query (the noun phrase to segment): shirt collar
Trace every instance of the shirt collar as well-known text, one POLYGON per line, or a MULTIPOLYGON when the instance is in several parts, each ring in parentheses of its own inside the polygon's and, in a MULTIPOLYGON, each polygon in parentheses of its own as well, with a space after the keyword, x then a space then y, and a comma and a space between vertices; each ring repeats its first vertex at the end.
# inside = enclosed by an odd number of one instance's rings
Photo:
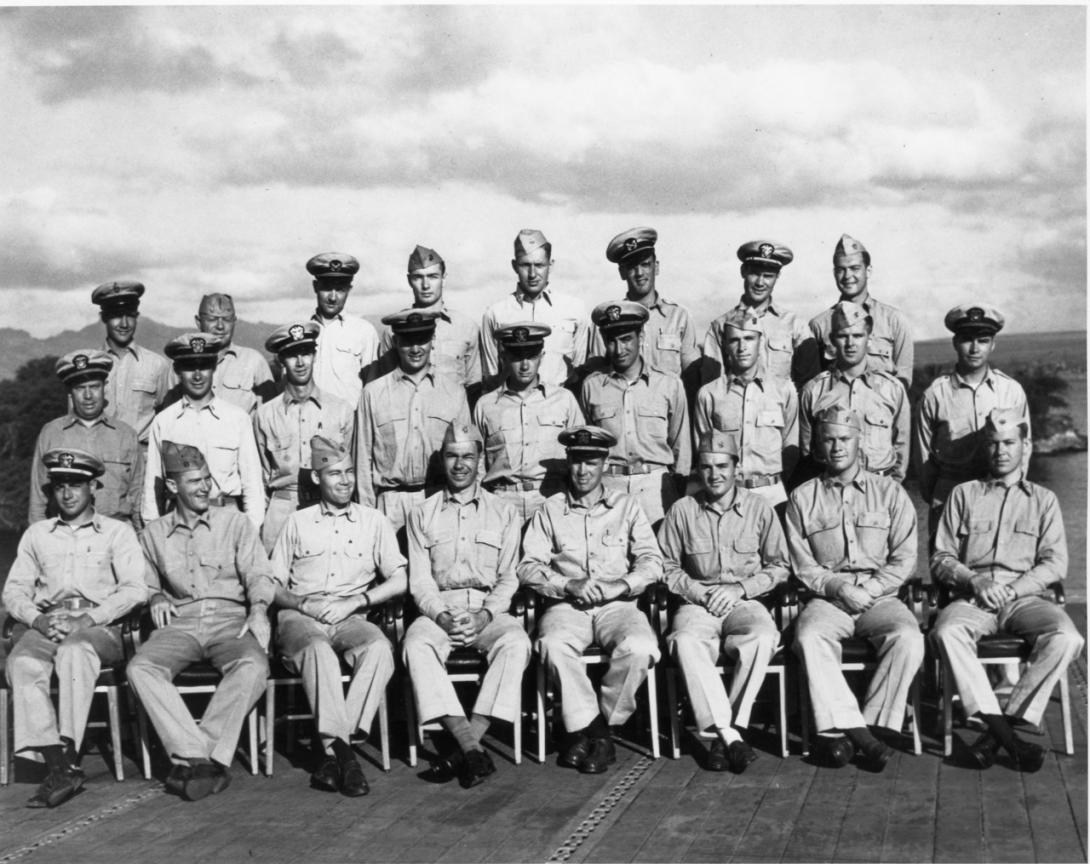
POLYGON ((428 311, 433 311, 437 313, 439 318, 451 324, 451 317, 445 305, 445 301, 441 298, 440 300, 433 304, 425 306, 417 306, 414 304, 413 308, 428 311))
POLYGON ((764 391, 763 377, 758 374, 752 378, 748 379, 735 375, 728 375, 728 386, 736 386, 743 388, 748 384, 754 384, 764 391))
POLYGON ((96 533, 102 533, 102 527, 99 514, 96 512, 92 514, 91 519, 86 522, 77 525, 65 521, 59 516, 53 518, 53 523, 50 529, 51 532, 56 530, 59 526, 64 525, 74 532, 89 527, 93 529, 96 533))
POLYGON ((736 487, 728 494, 729 502, 724 502, 724 498, 715 502, 711 501, 706 492, 702 490, 698 495, 697 499, 703 509, 712 511, 721 515, 730 510, 732 510, 740 515, 741 513, 741 495, 736 487))
MULTIPOLYGON (((121 350, 130 353, 139 360, 139 354, 138 347, 135 342, 131 342, 121 350)), ((104 340, 103 345, 103 350, 115 356, 120 356, 115 348, 110 344, 108 340, 104 340)))
POLYGON ((357 522, 357 517, 354 508, 350 502, 344 509, 334 509, 325 501, 321 499, 319 509, 321 516, 331 518, 345 517, 350 522, 357 522))
POLYGON ((314 313, 311 317, 311 320, 314 321, 323 326, 333 320, 344 322, 344 318, 343 313, 339 313, 332 319, 327 319, 321 316, 320 312, 316 309, 314 313))
POLYGON ((478 479, 472 486, 458 492, 454 492, 445 487, 443 490, 443 503, 445 507, 452 504, 465 505, 475 502, 479 506, 481 495, 481 485, 478 479))
POLYGON ((1023 473, 1019 472, 1016 476, 1010 475, 1006 478, 988 478, 983 481, 987 489, 1002 488, 1007 489, 1018 488, 1022 490, 1026 495, 1030 495, 1030 489, 1023 473))
POLYGON ((844 374, 843 370, 834 367, 830 370, 834 380, 850 384, 852 381, 859 380, 863 381, 869 388, 870 384, 868 376, 871 371, 865 367, 861 373, 851 378, 844 374))
MULTIPOLYGON (((537 300, 529 300, 525 295, 520 287, 516 287, 513 295, 520 306, 526 303, 533 303, 537 300)), ((548 302, 546 303, 551 306, 554 305, 551 296, 551 292, 549 288, 545 288, 536 296, 548 302)))
POLYGON ((178 412, 176 416, 180 418, 188 409, 197 412, 204 410, 208 410, 216 419, 220 419, 220 415, 216 412, 216 398, 214 394, 212 398, 207 404, 201 406, 197 406, 192 403, 187 396, 183 395, 177 403, 179 407, 178 412))
MULTIPOLYGON (((413 380, 411 376, 406 373, 398 366, 393 372, 396 381, 408 381, 416 386, 417 382, 413 380)), ((434 382, 434 365, 430 364, 421 377, 426 378, 434 382)))
MULTIPOLYGON (((664 317, 668 317, 666 311, 663 307, 667 306, 674 307, 678 305, 666 299, 661 294, 657 294, 655 302, 645 307, 650 311, 652 310, 657 311, 664 317)), ((626 294, 626 299, 630 302, 641 302, 631 297, 626 294)))
POLYGON ((322 398, 318 387, 315 386, 307 396, 300 400, 292 397, 289 390, 285 389, 281 398, 285 405, 300 404, 309 401, 314 403, 319 409, 322 408, 322 398))
POLYGON ((827 490, 836 487, 842 488, 849 485, 853 486, 861 491, 866 491, 866 482, 867 472, 860 468, 857 472, 854 478, 846 482, 824 474, 821 477, 822 484, 827 490))
MULTIPOLYGON (((774 300, 770 298, 766 308, 764 311, 769 312, 778 317, 782 317, 782 312, 774 300)), ((755 307, 750 307, 745 304, 744 295, 739 300, 739 302, 735 308, 738 309, 752 309, 755 307)), ((757 317, 761 317, 764 313, 753 312, 757 317)))
POLYGON ((167 535, 168 537, 172 535, 179 529, 184 529, 192 533, 195 528, 202 524, 209 529, 211 528, 210 522, 211 518, 212 508, 201 514, 197 515, 193 525, 189 525, 181 519, 179 511, 175 510, 170 513, 167 518, 172 519, 167 535))
MULTIPOLYGON (((650 374, 650 366, 647 362, 643 362, 641 370, 636 380, 642 379, 646 382, 649 382, 650 374)), ((609 378, 620 382, 625 385, 629 384, 627 380, 621 373, 616 372, 610 367, 609 374, 609 378)))
POLYGON ((503 395, 509 395, 516 398, 523 399, 522 393, 525 392, 529 395, 539 390, 543 396, 547 395, 546 384, 539 375, 538 382, 526 391, 516 391, 507 386, 507 380, 505 377, 502 391, 503 395))
POLYGON ((573 509, 592 510, 597 504, 601 503, 610 508, 614 507, 621 496, 621 492, 608 493, 603 486, 599 486, 596 491, 596 495, 591 501, 585 498, 580 501, 575 501, 571 495, 570 488, 565 490, 565 513, 570 513, 573 509))
MULTIPOLYGON (((986 369, 985 374, 980 383, 988 385, 991 389, 995 390, 995 382, 994 371, 990 365, 986 369)), ((951 374, 954 381, 957 386, 973 389, 974 385, 969 382, 960 375, 955 369, 951 374)))
POLYGON ((104 411, 96 419, 89 421, 85 421, 80 418, 73 412, 69 412, 63 425, 66 429, 78 424, 86 426, 89 428, 101 424, 111 428, 116 428, 115 423, 114 425, 104 411))

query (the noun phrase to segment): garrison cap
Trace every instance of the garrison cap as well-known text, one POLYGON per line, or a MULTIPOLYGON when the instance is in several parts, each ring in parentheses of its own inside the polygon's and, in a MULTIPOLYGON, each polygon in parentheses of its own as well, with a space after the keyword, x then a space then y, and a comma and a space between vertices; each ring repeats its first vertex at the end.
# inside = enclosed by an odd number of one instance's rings
POLYGON ((216 360, 219 351, 226 344, 223 340, 203 332, 190 332, 177 337, 168 342, 164 349, 167 357, 175 361, 185 361, 216 360))
POLYGON ((553 330, 550 326, 533 322, 527 321, 513 323, 497 330, 494 336, 504 348, 539 348, 543 347, 545 337, 549 336, 553 330))
POLYGON ((846 426, 853 429, 858 433, 862 433, 863 425, 859 413, 854 410, 841 406, 834 405, 820 411, 816 414, 814 426, 831 424, 846 426))
POLYGON ((207 463, 203 453, 200 449, 191 445, 177 444, 171 441, 163 441, 161 448, 161 454, 163 469, 167 474, 175 475, 194 470, 200 470, 206 467, 207 463))
POLYGON ((282 326, 269 335, 265 342, 265 350, 274 354, 300 348, 315 349, 320 330, 320 326, 315 321, 307 321, 282 326))
POLYGON ((728 313, 725 319, 725 325, 740 330, 761 333, 763 334, 760 319, 753 313, 751 309, 743 307, 744 308, 735 308, 728 313))
POLYGON ((604 335, 613 332, 624 332, 641 329, 649 316, 648 309, 640 303, 624 300, 618 301, 607 301, 595 307, 591 314, 592 321, 604 335))
POLYGON ((619 263, 631 256, 643 253, 654 249, 658 235, 655 229, 647 227, 635 227, 617 235, 609 241, 606 251, 606 257, 610 262, 619 263))
POLYGON ((449 424, 442 440, 441 451, 451 444, 475 443, 479 451, 483 450, 483 438, 478 428, 472 423, 467 423, 455 420, 449 424))
POLYGON ((606 455, 611 447, 616 445, 617 441, 615 436, 603 428, 591 425, 582 425, 568 428, 561 432, 558 436, 559 443, 566 448, 569 453, 574 451, 594 453, 600 455, 606 455))
POLYGON ((834 305, 831 321, 831 334, 863 323, 870 328, 873 324, 873 319, 861 305, 848 301, 841 300, 834 305))
POLYGON ((441 313, 435 310, 407 308, 383 317, 381 321, 384 325, 388 325, 395 334, 406 334, 430 332, 434 332, 436 320, 441 313))
POLYGON ((408 259, 407 272, 411 274, 415 271, 425 269, 437 265, 445 267, 444 259, 435 251, 429 248, 417 245, 408 259))
POLYGON ((351 255, 334 252, 327 252, 313 256, 306 264, 306 268, 310 274, 319 280, 342 281, 350 282, 359 269, 359 261, 351 255))
POLYGON ((101 284, 94 289, 91 296, 92 303, 100 306, 103 311, 110 310, 128 310, 135 311, 139 306, 139 301, 145 291, 145 287, 142 283, 135 281, 113 281, 101 284))
POLYGON ((861 242, 853 238, 849 235, 843 234, 840 238, 834 250, 834 260, 840 257, 844 257, 856 254, 867 254, 867 251, 861 242))
POLYGON ((95 349, 83 349, 68 353, 59 359, 55 365, 55 373, 63 384, 72 385, 88 380, 105 380, 113 366, 113 360, 109 353, 95 349))
POLYGON ((219 313, 235 316, 235 309, 233 299, 231 295, 223 293, 211 293, 203 296, 200 302, 198 312, 198 316, 219 313))
POLYGON ((965 304, 951 309, 946 315, 944 321, 946 328, 956 334, 962 332, 994 335, 1002 329, 1005 323, 1003 315, 996 309, 990 306, 965 304))
POLYGON ((730 455, 736 464, 739 457, 739 451, 737 437, 725 432, 714 430, 700 435, 697 444, 697 453, 713 453, 730 455))
POLYGON ((551 244, 539 229, 522 229, 514 240, 514 255, 516 259, 531 253, 539 248, 544 248, 546 254, 551 256, 551 244))
POLYGON ((310 439, 311 457, 311 467, 313 471, 318 471, 335 466, 351 458, 349 451, 340 443, 320 435, 315 435, 310 439))
POLYGON ((997 433, 1004 434, 1014 429, 1018 429, 1021 438, 1025 438, 1028 434, 1028 422, 1018 409, 997 407, 990 411, 985 421, 984 430, 986 435, 991 435, 997 433))
POLYGON ((768 265, 779 269, 793 261, 793 252, 785 246, 774 243, 770 241, 759 240, 746 243, 739 247, 737 251, 738 258, 744 263, 752 263, 768 265))
POLYGON ((42 460, 51 478, 58 476, 73 476, 88 480, 92 480, 101 476, 105 473, 105 467, 102 461, 95 455, 84 450, 72 448, 54 448, 49 450, 42 456, 42 460))

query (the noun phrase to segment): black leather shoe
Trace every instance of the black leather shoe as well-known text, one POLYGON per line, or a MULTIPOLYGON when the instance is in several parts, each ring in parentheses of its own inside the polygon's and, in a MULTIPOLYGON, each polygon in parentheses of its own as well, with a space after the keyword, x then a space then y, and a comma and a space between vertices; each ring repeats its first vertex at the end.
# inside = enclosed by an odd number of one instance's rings
POLYGON ((726 745, 721 738, 716 738, 711 744, 706 759, 706 766, 707 770, 715 772, 722 772, 728 770, 730 764, 726 745))
POLYGON ((62 768, 53 768, 49 772, 32 797, 28 801, 26 806, 32 809, 56 807, 68 800, 82 788, 84 781, 83 772, 66 770, 62 768))
POLYGON ((758 757, 751 747, 743 740, 739 740, 731 743, 728 748, 728 758, 730 770, 736 774, 742 774, 750 764, 752 764, 758 757))
POLYGON ((968 747, 968 756, 971 763, 981 770, 989 769, 994 763, 999 746, 999 742, 990 731, 985 731, 968 747))
POLYGON ((587 757, 580 763, 578 769, 581 773, 590 774, 604 773, 616 760, 615 748, 611 738, 595 738, 589 739, 590 747, 587 757))
POLYGON ((169 794, 183 795, 184 785, 191 775, 192 771, 191 767, 187 764, 174 764, 164 781, 164 788, 169 794))
POLYGON ((1024 773, 1034 773, 1040 770, 1043 765, 1046 754, 1045 748, 1035 743, 1016 738, 1014 748, 1011 752, 1012 760, 1016 769, 1024 773))
POLYGON ((333 756, 326 756, 315 771, 311 773, 310 780, 312 788, 324 791, 336 792, 338 790, 339 768, 337 761, 333 756))
POLYGON ((459 774, 459 782, 462 788, 469 788, 479 784, 488 776, 495 772, 495 766, 489 754, 481 750, 471 750, 466 753, 462 769, 459 774))
POLYGON ((874 743, 859 751, 860 765, 867 770, 876 773, 883 771, 895 751, 884 743, 875 739, 874 743))
POLYGON ((465 761, 465 757, 460 749, 456 748, 440 755, 430 763, 428 770, 424 772, 423 779, 433 783, 445 783, 461 775, 465 761))
POLYGON ((359 797, 369 794, 369 785, 365 777, 361 766, 356 758, 347 759, 340 764, 339 776, 340 780, 340 792, 347 797, 359 797))
POLYGON ((826 761, 833 767, 840 768, 849 764, 855 755, 855 749, 851 742, 845 737, 825 738, 821 739, 826 761))
POLYGON ((230 783, 230 774, 226 767, 214 762, 209 763, 201 763, 192 767, 191 774, 184 784, 183 789, 183 798, 190 801, 196 801, 220 792, 227 788, 230 783))
POLYGON ((576 733, 575 740, 559 758, 558 762, 559 766, 579 769, 591 750, 591 739, 582 733, 576 733))

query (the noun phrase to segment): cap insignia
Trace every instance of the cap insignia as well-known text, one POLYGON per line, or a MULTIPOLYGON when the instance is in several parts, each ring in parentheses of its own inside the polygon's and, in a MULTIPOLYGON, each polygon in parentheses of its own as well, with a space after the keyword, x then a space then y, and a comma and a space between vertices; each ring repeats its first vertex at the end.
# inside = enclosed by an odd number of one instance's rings
POLYGON ((528 328, 522 327, 518 327, 513 331, 513 335, 516 342, 521 343, 528 342, 529 334, 528 328))
POLYGON ((406 323, 413 325, 421 323, 423 320, 423 316, 419 313, 414 312, 409 314, 406 319, 406 323))
POLYGON ((206 346, 206 340, 202 338, 197 337, 190 339, 190 349, 195 353, 204 353, 206 346))
POLYGON ((289 337, 294 341, 301 341, 304 337, 305 333, 303 325, 298 324, 290 326, 289 331, 289 337))
POLYGON ((634 237, 626 240, 624 244, 626 251, 631 252, 635 250, 639 246, 639 241, 634 237))
POLYGON ((70 468, 73 466, 75 459, 74 454, 66 452, 59 455, 59 461, 60 465, 65 468, 70 468))
POLYGON ((335 272, 340 271, 344 263, 337 259, 333 259, 328 262, 327 266, 330 271, 335 272))
POLYGON ((620 307, 616 305, 612 305, 606 309, 606 316, 609 321, 615 322, 619 320, 621 316, 621 311, 620 307))
POLYGON ((73 361, 76 370, 84 370, 88 365, 88 356, 81 354, 74 356, 73 361))
POLYGON ((983 320, 984 314, 983 310, 979 307, 972 307, 967 312, 968 320, 975 323, 983 320))
POLYGON ((774 246, 768 243, 759 245, 759 251, 760 257, 766 258, 770 258, 773 254, 774 250, 774 246))
POLYGON ((585 446, 591 444, 591 433, 586 429, 577 431, 574 437, 574 442, 576 445, 585 446))

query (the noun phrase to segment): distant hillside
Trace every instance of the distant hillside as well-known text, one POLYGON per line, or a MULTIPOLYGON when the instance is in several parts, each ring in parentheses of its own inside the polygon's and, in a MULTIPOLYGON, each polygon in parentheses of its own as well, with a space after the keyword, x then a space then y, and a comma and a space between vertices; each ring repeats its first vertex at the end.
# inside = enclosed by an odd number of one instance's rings
MULTIPOLYGON (((998 368, 1009 368, 1040 363, 1061 363, 1074 372, 1085 371, 1087 352, 1087 331, 1064 331, 1060 332, 1031 334, 1003 333, 999 334, 993 360, 998 368)), ((932 364, 953 365, 954 355, 950 339, 915 341, 915 364, 917 368, 932 364)))

